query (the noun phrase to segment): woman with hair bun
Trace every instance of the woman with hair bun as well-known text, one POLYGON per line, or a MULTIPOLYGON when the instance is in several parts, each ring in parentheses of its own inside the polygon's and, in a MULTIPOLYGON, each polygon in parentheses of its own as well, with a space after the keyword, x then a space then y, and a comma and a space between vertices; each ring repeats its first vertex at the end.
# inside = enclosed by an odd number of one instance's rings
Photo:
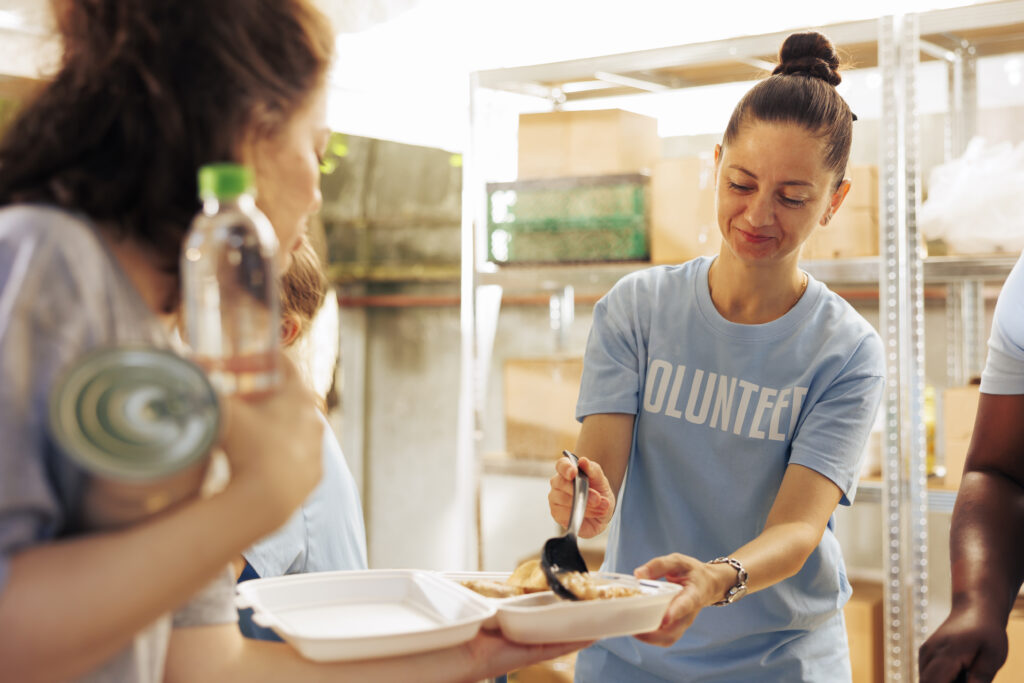
POLYGON ((90 681, 112 683, 259 681, 474 681, 576 649, 580 645, 518 646, 486 632, 455 648, 386 659, 320 664, 301 659, 288 645, 243 639, 236 623, 232 559, 287 521, 321 479, 323 422, 301 376, 283 355, 280 386, 261 397, 226 397, 219 445, 231 463, 231 479, 221 491, 200 496, 201 475, 168 488, 165 481, 100 520, 109 482, 79 466, 48 429, 47 409, 56 379, 67 366, 98 348, 130 345, 171 349, 180 306, 179 260, 184 237, 198 208, 196 171, 208 162, 240 162, 252 167, 260 207, 270 220, 279 242, 279 272, 284 272, 320 202, 319 161, 329 134, 325 124, 325 84, 334 44, 334 32, 309 0, 57 0, 52 4, 65 47, 59 70, 12 123, 0 145, 0 656, 0 678, 6 681, 90 681))
MULTIPOLYGON (((851 675, 842 609, 851 592, 834 528, 835 506, 853 501, 864 446, 883 392, 883 349, 877 333, 848 303, 798 267, 801 247, 814 230, 829 223, 851 187, 845 176, 855 116, 837 91, 839 61, 830 42, 819 33, 797 33, 785 39, 774 74, 757 84, 738 102, 715 154, 717 217, 723 239, 720 254, 677 265, 655 267, 625 276, 595 307, 576 414, 583 424, 576 448, 591 491, 581 536, 592 537, 610 526, 604 569, 677 582, 684 588, 670 606, 658 631, 638 637, 605 640, 579 654, 577 681, 850 681, 851 675)), ((566 524, 576 468, 562 458, 551 481, 549 503, 554 520, 566 524)))

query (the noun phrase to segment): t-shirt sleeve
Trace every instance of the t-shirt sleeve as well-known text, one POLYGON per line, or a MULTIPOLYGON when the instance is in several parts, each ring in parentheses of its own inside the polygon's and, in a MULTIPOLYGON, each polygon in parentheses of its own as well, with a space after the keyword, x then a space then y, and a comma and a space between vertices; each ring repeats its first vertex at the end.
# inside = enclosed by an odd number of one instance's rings
POLYGON ((794 435, 789 464, 799 464, 819 473, 833 481, 843 492, 841 504, 850 505, 854 499, 866 443, 881 400, 884 388, 884 368, 881 342, 877 334, 870 334, 860 343, 847 364, 809 409, 794 435))
POLYGON ((174 628, 184 628, 237 622, 237 610, 234 605, 235 580, 231 567, 225 567, 221 574, 174 614, 172 623, 174 628))
POLYGON ((74 305, 74 293, 59 267, 54 267, 51 255, 35 240, 10 238, 0 231, 0 397, 0 561, 0 591, 7 584, 10 556, 40 541, 56 536, 65 519, 56 481, 51 476, 46 458, 53 456, 46 419, 49 393, 59 372, 90 343, 90 327, 80 308, 74 305))
POLYGON ((304 506, 295 511, 285 524, 273 533, 261 539, 242 554, 260 577, 265 578, 282 576, 302 569, 301 563, 305 555, 307 539, 307 529, 304 519, 304 506))
POLYGON ((637 313, 631 303, 630 290, 621 283, 595 305, 593 322, 586 347, 580 391, 576 409, 576 418, 580 421, 588 415, 606 413, 637 414, 639 405, 640 369, 641 358, 639 332, 635 323, 637 313))
POLYGON ((980 391, 984 393, 1002 395, 1024 394, 1024 256, 1015 265, 1005 282, 996 304, 986 363, 982 375, 980 391))

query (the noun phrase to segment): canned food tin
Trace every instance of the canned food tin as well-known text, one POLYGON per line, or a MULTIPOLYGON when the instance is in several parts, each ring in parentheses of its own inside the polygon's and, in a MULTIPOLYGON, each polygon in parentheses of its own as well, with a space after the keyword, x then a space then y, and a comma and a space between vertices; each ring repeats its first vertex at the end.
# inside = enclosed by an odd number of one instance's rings
POLYGON ((163 477, 182 469, 205 455, 218 437, 220 418, 216 394, 202 370, 191 362, 169 351, 151 348, 110 348, 91 352, 74 363, 57 382, 51 395, 50 408, 50 428, 58 444, 81 465, 97 475, 124 480, 143 481, 163 477))

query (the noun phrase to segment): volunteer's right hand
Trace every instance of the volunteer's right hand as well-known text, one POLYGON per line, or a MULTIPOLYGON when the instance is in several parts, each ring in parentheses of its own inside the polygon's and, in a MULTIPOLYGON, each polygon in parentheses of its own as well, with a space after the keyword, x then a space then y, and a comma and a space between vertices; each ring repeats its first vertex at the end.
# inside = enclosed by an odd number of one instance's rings
POLYGON ((221 399, 224 423, 221 443, 230 461, 231 479, 229 486, 244 490, 257 498, 259 509, 283 523, 317 485, 321 478, 323 424, 319 417, 314 396, 301 377, 293 362, 281 352, 278 358, 281 384, 274 391, 255 397, 234 396, 221 399))
POLYGON ((965 680, 969 683, 989 683, 1005 661, 1008 653, 1008 640, 1005 628, 1005 620, 1001 621, 999 615, 986 615, 984 610, 974 607, 960 608, 954 607, 947 619, 921 647, 919 659, 920 683, 952 683, 959 680, 965 680), (958 674, 963 670, 967 678, 957 679, 958 674))
MULTIPOLYGON (((598 535, 607 527, 615 508, 615 495, 612 491, 608 480, 599 464, 584 457, 579 457, 579 466, 589 478, 589 494, 583 522, 581 524, 579 537, 588 538, 598 535)), ((560 458, 556 463, 556 474, 551 478, 548 498, 551 515, 561 526, 567 527, 571 509, 573 490, 573 483, 578 469, 566 458, 560 458)))

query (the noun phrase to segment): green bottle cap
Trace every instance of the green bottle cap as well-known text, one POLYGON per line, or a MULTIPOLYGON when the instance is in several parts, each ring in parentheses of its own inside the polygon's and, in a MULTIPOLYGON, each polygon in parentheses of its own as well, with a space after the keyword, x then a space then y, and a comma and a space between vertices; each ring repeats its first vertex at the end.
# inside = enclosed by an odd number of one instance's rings
POLYGON ((232 199, 251 190, 253 183, 252 171, 247 167, 236 163, 223 162, 203 165, 199 170, 198 177, 199 197, 203 199, 214 197, 218 199, 232 199))

